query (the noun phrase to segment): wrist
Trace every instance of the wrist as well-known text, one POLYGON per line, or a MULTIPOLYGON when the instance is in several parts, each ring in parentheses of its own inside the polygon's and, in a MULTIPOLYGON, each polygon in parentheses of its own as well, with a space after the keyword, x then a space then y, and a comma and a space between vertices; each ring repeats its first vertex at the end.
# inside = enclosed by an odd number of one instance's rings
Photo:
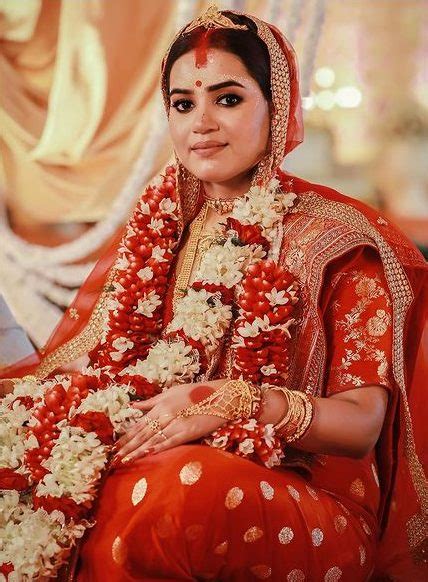
POLYGON ((259 416, 259 421, 264 424, 278 424, 283 417, 287 414, 288 408, 288 403, 282 391, 269 388, 264 391, 261 404, 261 408, 259 416))

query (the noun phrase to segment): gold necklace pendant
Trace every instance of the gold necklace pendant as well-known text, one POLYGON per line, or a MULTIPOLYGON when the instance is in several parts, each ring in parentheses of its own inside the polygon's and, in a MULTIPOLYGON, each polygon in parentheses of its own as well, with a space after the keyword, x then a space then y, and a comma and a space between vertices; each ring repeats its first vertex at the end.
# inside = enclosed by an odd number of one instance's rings
POLYGON ((235 202, 239 197, 237 197, 230 199, 215 199, 206 197, 205 199, 206 205, 210 208, 214 210, 219 214, 224 215, 222 214, 230 213, 233 209, 235 202))

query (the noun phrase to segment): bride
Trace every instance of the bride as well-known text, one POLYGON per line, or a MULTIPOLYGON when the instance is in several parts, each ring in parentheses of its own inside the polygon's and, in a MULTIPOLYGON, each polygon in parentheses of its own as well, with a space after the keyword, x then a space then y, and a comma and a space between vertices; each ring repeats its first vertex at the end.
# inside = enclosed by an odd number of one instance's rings
POLYGON ((50 540, 58 542, 49 554, 29 538, 26 560, 8 536, 0 566, 4 577, 52 575, 67 555, 65 551, 83 533, 98 484, 100 489, 92 513, 96 525, 87 530, 69 577, 80 581, 171 580, 363 580, 387 574, 398 580, 422 580, 423 511, 426 507, 426 485, 415 448, 406 389, 410 388, 420 332, 422 280, 427 270, 419 253, 376 212, 327 188, 309 183, 279 170, 283 157, 303 140, 297 66, 293 50, 278 29, 253 17, 212 8, 178 33, 162 63, 162 89, 177 160, 144 191, 119 243, 100 261, 37 362, 15 367, 14 392, 4 398, 2 412, 26 418, 25 453, 0 457, 0 481, 14 526, 18 528, 17 510, 42 520, 61 515, 73 530, 65 542, 51 526, 50 540), (77 373, 60 374, 70 362, 89 353, 88 366, 77 373))

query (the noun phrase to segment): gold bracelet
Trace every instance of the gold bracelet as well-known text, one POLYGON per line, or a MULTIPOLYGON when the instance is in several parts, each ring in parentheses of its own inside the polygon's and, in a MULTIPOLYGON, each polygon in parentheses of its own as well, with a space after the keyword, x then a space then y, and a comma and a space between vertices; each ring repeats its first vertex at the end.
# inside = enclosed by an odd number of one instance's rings
POLYGON ((286 387, 270 385, 270 389, 282 392, 284 394, 287 404, 287 410, 284 416, 274 427, 276 432, 280 431, 283 427, 287 425, 292 415, 293 410, 291 404, 291 400, 290 395, 291 391, 286 387))
POLYGON ((284 417, 274 427, 277 434, 283 437, 286 442, 291 443, 300 440, 308 431, 313 420, 314 414, 314 402, 313 398, 302 392, 298 391, 292 391, 286 389, 281 389, 288 400, 289 408, 284 417))
POLYGON ((240 380, 230 380, 224 383, 222 387, 201 401, 181 410, 176 414, 177 418, 183 418, 198 414, 218 416, 230 420, 236 420, 242 418, 249 418, 256 414, 260 405, 261 389, 251 383, 238 379, 240 380))

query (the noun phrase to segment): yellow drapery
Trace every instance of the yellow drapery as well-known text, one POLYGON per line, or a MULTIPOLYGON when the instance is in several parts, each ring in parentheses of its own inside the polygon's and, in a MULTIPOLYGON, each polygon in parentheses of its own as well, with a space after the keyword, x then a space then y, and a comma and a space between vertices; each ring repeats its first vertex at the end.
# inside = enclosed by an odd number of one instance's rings
MULTIPOLYGON (((151 121, 152 105, 159 96, 158 90, 160 59, 175 31, 175 2, 167 0, 161 2, 86 0, 26 0, 22 2, 0 0, 0 29, 1 41, 0 72, 2 83, 0 114, 0 124, 2 129, 0 179, 12 217, 20 222, 52 223, 97 221, 102 218, 128 176, 132 163, 140 153, 151 121)), ((155 173, 171 154, 166 141, 153 167, 155 173)))

